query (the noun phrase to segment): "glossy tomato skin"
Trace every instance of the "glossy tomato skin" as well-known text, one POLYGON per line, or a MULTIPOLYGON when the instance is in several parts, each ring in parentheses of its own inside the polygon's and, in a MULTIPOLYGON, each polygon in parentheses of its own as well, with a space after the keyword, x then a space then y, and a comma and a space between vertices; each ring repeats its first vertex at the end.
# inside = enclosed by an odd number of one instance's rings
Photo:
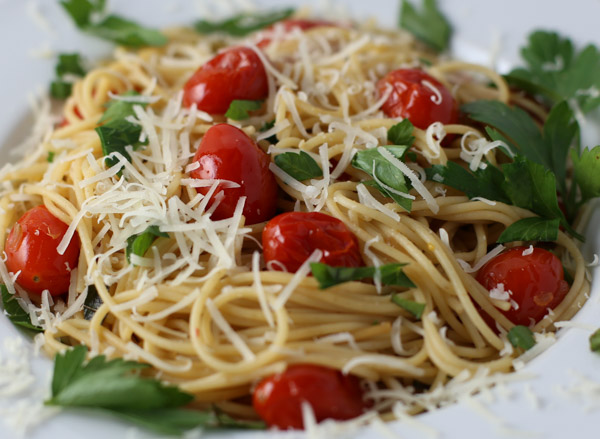
POLYGON ((511 291, 510 298, 517 303, 518 308, 513 307, 502 313, 514 324, 527 326, 531 323, 531 319, 537 323, 548 313, 548 308, 552 309, 559 305, 569 291, 569 285, 564 279, 564 273, 562 265, 559 259, 549 251, 539 248, 534 248, 532 254, 522 256, 529 247, 515 247, 495 257, 481 268, 477 275, 477 281, 490 291, 502 283, 505 291, 511 291))
POLYGON ((400 69, 390 72, 377 82, 377 88, 380 95, 385 94, 387 88, 392 86, 392 92, 382 106, 382 110, 389 117, 400 117, 409 119, 414 126, 421 129, 425 129, 434 122, 440 122, 444 124, 452 124, 457 123, 459 114, 456 103, 450 92, 437 80, 420 69, 400 69), (430 85, 439 91, 439 96, 433 91, 430 85))
POLYGON ((223 52, 213 58, 200 67, 184 85, 183 106, 190 107, 195 103, 198 109, 211 114, 225 114, 233 100, 260 100, 266 98, 268 94, 268 84, 267 75, 263 64, 259 57, 252 49, 245 47, 234 47, 223 52))
POLYGON ((321 262, 334 266, 358 267, 364 265, 359 248, 358 240, 345 224, 336 218, 319 212, 290 212, 281 214, 269 221, 263 230, 262 239, 265 262, 277 261, 279 264, 271 264, 271 269, 280 270, 279 263, 286 267, 288 272, 296 272, 305 260, 317 249, 324 251, 321 262))
POLYGON ((359 381, 354 375, 343 375, 340 371, 316 365, 301 364, 289 366, 285 372, 267 378, 260 382, 253 393, 253 407, 259 415, 270 427, 275 426, 281 429, 303 429, 302 405, 304 401, 310 404, 314 412, 317 422, 327 419, 344 420, 351 419, 362 414, 366 407, 359 381))
MULTIPOLYGON (((243 211, 247 224, 254 224, 268 220, 275 215, 278 186, 275 178, 269 169, 270 160, 267 154, 262 151, 253 140, 241 130, 229 124, 218 124, 210 128, 205 134, 195 155, 193 160, 199 163, 200 167, 190 172, 191 177, 197 179, 220 179, 232 181, 239 184, 240 188, 228 188, 218 187, 214 194, 218 194, 223 189, 224 197, 212 215, 211 219, 218 220, 232 217, 240 197, 245 196, 246 200, 243 211)), ((207 194, 211 187, 198 187, 197 192, 207 194)), ((213 205, 214 197, 209 206, 213 205)))
POLYGON ((21 272, 16 280, 19 285, 31 293, 40 294, 46 289, 54 296, 62 294, 67 292, 70 284, 71 270, 77 267, 80 248, 79 238, 76 233, 62 256, 56 250, 68 228, 67 225, 52 215, 45 206, 38 206, 28 211, 18 220, 9 233, 5 245, 5 250, 7 257, 6 265, 9 271, 13 273, 21 272))
POLYGON ((318 27, 338 27, 338 24, 325 20, 292 18, 283 20, 267 28, 264 34, 267 35, 257 42, 257 46, 261 48, 268 46, 272 39, 268 36, 274 28, 276 26, 281 26, 285 34, 296 28, 304 31, 318 27))

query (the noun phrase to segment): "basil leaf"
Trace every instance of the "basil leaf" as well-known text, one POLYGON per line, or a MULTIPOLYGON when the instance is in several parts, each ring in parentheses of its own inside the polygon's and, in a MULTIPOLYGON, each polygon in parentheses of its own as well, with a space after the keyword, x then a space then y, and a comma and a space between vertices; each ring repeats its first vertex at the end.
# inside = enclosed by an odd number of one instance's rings
POLYGON ((379 270, 382 284, 387 285, 393 285, 412 288, 416 285, 403 273, 402 268, 407 264, 389 264, 378 267, 333 267, 323 263, 310 263, 312 274, 319 283, 319 289, 325 289, 346 282, 376 277, 375 276, 379 270))
POLYGON ((129 263, 131 254, 134 254, 142 258, 157 238, 162 237, 168 238, 169 237, 168 233, 160 231, 158 226, 154 225, 148 227, 145 231, 140 234, 132 235, 127 240, 126 256, 129 263))
MULTIPOLYGON (((352 160, 352 166, 363 171, 376 180, 376 184, 373 184, 382 194, 393 199, 398 204, 406 210, 410 212, 412 205, 412 200, 404 197, 388 190, 379 184, 380 182, 396 191, 404 193, 408 193, 411 187, 410 182, 406 180, 404 174, 395 166, 382 156, 376 148, 359 151, 355 154, 352 160)), ((393 156, 401 160, 410 146, 398 145, 384 146, 393 156)))
POLYGON ((404 29, 412 33, 415 37, 439 52, 447 50, 452 33, 452 29, 448 21, 438 8, 436 0, 422 0, 422 9, 418 11, 409 0, 402 0, 400 13, 399 26, 404 29))
POLYGON ((533 333, 528 327, 521 325, 516 325, 508 331, 507 335, 508 339, 513 346, 519 348, 526 350, 528 350, 533 347, 536 343, 533 333))
POLYGON ((97 290, 94 285, 89 285, 87 291, 87 295, 83 307, 84 316, 85 320, 91 320, 98 309, 102 306, 103 302, 99 295, 97 290))
POLYGON ((158 31, 144 27, 135 22, 116 15, 109 15, 100 21, 96 23, 91 20, 94 13, 100 13, 104 12, 105 6, 105 0, 96 1, 86 0, 62 0, 61 4, 74 21, 78 28, 83 31, 90 34, 128 47, 161 46, 167 43, 167 37, 158 31))
POLYGON ((309 154, 304 151, 300 151, 299 153, 292 152, 288 152, 276 155, 274 159, 275 164, 290 176, 299 181, 303 181, 313 178, 318 178, 323 176, 322 170, 314 159, 309 154))
POLYGON ((544 241, 548 242, 557 241, 560 221, 558 218, 554 219, 549 219, 537 217, 532 217, 519 220, 512 224, 501 234, 497 240, 498 243, 502 243, 516 241, 544 241))
POLYGON ((600 352, 600 329, 598 329, 589 337, 590 349, 594 352, 600 352))
POLYGON ((407 118, 402 121, 394 125, 388 130, 387 137, 388 141, 395 145, 400 145, 411 146, 414 142, 415 138, 412 134, 414 131, 414 126, 407 118))
POLYGON ((19 303, 14 295, 10 293, 5 285, 0 285, 0 290, 2 297, 2 304, 4 311, 4 313, 13 324, 20 327, 37 332, 44 332, 43 328, 32 324, 29 313, 24 310, 19 303))
POLYGON ((217 33, 223 33, 238 37, 242 37, 248 34, 273 24, 287 18, 293 14, 295 10, 292 8, 256 13, 241 13, 232 17, 219 21, 198 20, 194 25, 196 31, 203 34, 217 33))
POLYGON ((228 118, 238 121, 247 119, 250 117, 249 112, 258 110, 261 108, 263 101, 261 100, 233 100, 230 105, 225 115, 228 118))
POLYGON ((399 306, 413 315, 416 319, 420 320, 423 312, 425 308, 426 304, 418 302, 403 298, 396 294, 393 294, 391 297, 392 302, 399 306))

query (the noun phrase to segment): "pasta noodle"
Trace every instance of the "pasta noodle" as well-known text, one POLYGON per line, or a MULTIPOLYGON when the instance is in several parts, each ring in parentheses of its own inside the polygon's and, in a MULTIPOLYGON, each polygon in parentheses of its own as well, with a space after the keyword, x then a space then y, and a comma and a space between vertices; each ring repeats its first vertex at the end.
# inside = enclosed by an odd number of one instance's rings
MULTIPOLYGON (((380 109, 387 96, 379 94, 375 83, 389 71, 402 67, 421 67, 445 86, 460 104, 480 99, 493 99, 523 107, 543 120, 545 108, 512 92, 500 75, 482 66, 436 58, 402 31, 387 32, 368 22, 360 27, 326 26, 279 35, 262 51, 256 47, 256 35, 242 41, 199 35, 187 29, 168 29, 169 44, 161 48, 117 49, 113 57, 77 82, 63 109, 65 124, 54 129, 28 158, 4 168, 2 175, 0 243, 5 243, 7 231, 26 210, 42 203, 77 236, 82 244, 78 267, 72 271, 71 292, 60 299, 44 293, 39 303, 16 284, 17 292, 35 320, 45 328, 43 349, 50 355, 82 342, 95 354, 134 359, 152 364, 155 375, 195 395, 195 407, 215 404, 233 415, 248 418, 256 416, 245 398, 259 379, 284 370, 289 364, 310 363, 349 372, 371 383, 374 408, 390 417, 393 404, 402 400, 397 389, 420 383, 434 390, 465 371, 511 372, 517 352, 507 348, 506 331, 514 325, 499 311, 509 309, 511 303, 493 297, 473 276, 503 230, 516 221, 533 215, 529 211, 485 199, 469 200, 464 194, 423 177, 423 167, 455 161, 476 167, 485 160, 495 165, 501 157, 476 125, 438 123, 414 131, 416 160, 400 169, 415 183, 408 196, 414 198, 411 213, 364 183, 364 173, 349 165, 354 152, 387 144, 387 131, 400 120, 386 117, 380 109), (258 244, 265 222, 247 226, 242 215, 243 199, 232 218, 211 222, 207 196, 199 195, 189 174, 194 153, 208 128, 227 119, 182 106, 182 86, 197 68, 230 44, 245 44, 260 56, 268 74, 269 97, 261 110, 237 124, 272 157, 282 152, 305 151, 323 168, 324 178, 304 182, 292 181, 272 164, 280 188, 279 211, 321 211, 341 220, 357 237, 366 265, 401 263, 416 287, 407 289, 356 281, 321 290, 311 275, 267 270, 258 244), (109 99, 138 102, 132 123, 141 125, 145 147, 128 151, 131 161, 117 154, 118 166, 107 167, 96 128, 109 99), (160 237, 145 255, 126 257, 127 238, 157 224, 169 237, 160 237), (391 292, 426 305, 420 321, 389 300, 391 292), (84 318, 83 302, 94 286, 102 302, 89 321, 84 318), (489 328, 480 310, 494 319, 498 328, 489 328), (141 96, 122 96, 128 90, 138 90, 141 96), (266 132, 260 128, 274 119, 274 126, 266 132), (48 152, 54 152, 54 161, 47 162, 48 152)), ((552 331, 554 322, 568 319, 578 311, 589 289, 583 259, 575 243, 561 231, 555 247, 572 272, 573 281, 563 302, 532 328, 536 332, 552 331)), ((430 407, 417 397, 404 401, 402 412, 415 413, 430 407)), ((214 192, 219 182, 208 182, 214 192)))

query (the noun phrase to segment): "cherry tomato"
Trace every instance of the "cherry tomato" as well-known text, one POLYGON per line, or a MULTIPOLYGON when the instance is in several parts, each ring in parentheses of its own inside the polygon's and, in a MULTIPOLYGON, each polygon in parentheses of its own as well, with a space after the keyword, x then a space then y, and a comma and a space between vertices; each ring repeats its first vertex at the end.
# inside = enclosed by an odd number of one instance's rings
POLYGON ((80 248, 80 242, 78 236, 74 235, 64 254, 59 254, 57 248, 67 230, 68 226, 51 214, 45 206, 38 206, 28 211, 18 220, 9 233, 5 245, 5 250, 7 258, 6 265, 9 271, 13 273, 20 272, 16 282, 30 293, 40 294, 47 289, 53 297, 67 292, 70 282, 71 270, 77 267, 80 248))
POLYGON ((399 69, 391 72, 377 82, 377 88, 380 95, 384 94, 389 86, 393 87, 391 93, 382 106, 384 113, 389 117, 400 117, 409 119, 414 126, 421 129, 425 129, 436 121, 445 124, 452 124, 458 122, 458 111, 456 103, 449 91, 436 79, 419 69, 399 69))
POLYGON ((267 378, 260 382, 253 394, 253 404, 254 408, 261 418, 270 426, 276 426, 281 429, 291 428, 298 429, 303 429, 302 403, 306 402, 310 404, 314 412, 317 422, 330 418, 338 420, 347 420, 361 415, 366 407, 359 381, 354 375, 344 375, 339 371, 321 366, 307 365, 292 365, 284 372, 267 378))
MULTIPOLYGON (((190 172, 191 177, 197 179, 219 179, 233 181, 241 186, 237 188, 228 188, 221 185, 217 188, 209 205, 212 205, 217 194, 222 190, 224 197, 212 215, 212 219, 217 220, 232 217, 240 197, 246 197, 243 213, 246 219, 246 224, 254 224, 268 220, 275 215, 278 186, 275 178, 269 169, 270 160, 267 154, 262 151, 253 140, 241 130, 229 124, 219 124, 212 127, 206 132, 194 157, 194 161, 198 162, 200 167, 190 172)), ((198 187, 197 192, 207 194, 211 187, 198 187)))
MULTIPOLYGON (((59 123, 58 127, 61 128, 68 126, 70 124, 68 120, 67 119, 63 117, 62 121, 59 123)), ((78 106, 75 106, 74 108, 74 112, 76 116, 80 119, 83 119, 83 117, 80 112, 78 106)))
POLYGON ((272 40, 270 37, 275 26, 281 26, 286 34, 296 28, 302 31, 317 27, 338 27, 336 23, 324 20, 310 19, 285 19, 269 27, 265 30, 264 34, 269 35, 261 39, 257 44, 258 47, 263 48, 269 45, 272 40))
POLYGON ((514 300, 518 306, 502 313, 514 324, 528 326, 532 318, 537 324, 548 312, 548 308, 553 309, 563 300, 569 289, 569 285, 564 279, 564 272, 560 260, 551 252, 538 248, 534 248, 532 253, 524 256, 523 253, 528 247, 515 247, 495 257, 482 267, 478 273, 477 279, 486 289, 491 290, 502 284, 505 291, 509 291, 510 299, 514 300))
POLYGON ((324 251, 321 262, 334 266, 358 267, 364 265, 359 248, 358 241, 352 232, 337 218, 318 212, 289 212, 277 216, 267 223, 263 230, 262 239, 265 262, 277 261, 280 264, 273 264, 272 269, 281 270, 280 263, 290 272, 296 272, 305 260, 317 249, 324 251))
POLYGON ((198 109, 211 114, 225 114, 233 100, 260 100, 266 98, 268 94, 268 84, 267 75, 262 62, 258 56, 252 49, 244 47, 234 47, 216 56, 207 62, 196 71, 184 86, 183 105, 189 107, 195 103, 198 109))

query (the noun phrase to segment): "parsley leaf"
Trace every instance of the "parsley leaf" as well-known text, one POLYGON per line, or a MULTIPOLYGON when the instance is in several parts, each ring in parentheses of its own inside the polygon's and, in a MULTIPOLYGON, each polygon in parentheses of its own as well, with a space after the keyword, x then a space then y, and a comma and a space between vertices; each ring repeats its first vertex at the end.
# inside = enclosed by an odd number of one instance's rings
MULTIPOLYGON (((412 205, 412 200, 401 196, 387 188, 404 193, 408 193, 411 187, 410 182, 406 180, 404 174, 384 157, 380 153, 377 148, 373 148, 360 151, 355 154, 352 160, 352 166, 363 171, 375 179, 375 183, 372 183, 382 194, 393 199, 398 204, 406 210, 410 212, 412 205)), ((404 156, 409 147, 404 145, 392 145, 384 147, 395 157, 401 160, 404 156)))
POLYGON ((0 290, 2 297, 2 304, 4 311, 4 313, 14 325, 37 332, 43 332, 43 328, 33 325, 30 318, 29 313, 24 310, 19 303, 14 295, 10 293, 5 285, 0 285, 0 290))
POLYGON ((597 91, 600 87, 600 53, 595 46, 589 45, 580 51, 576 51, 570 39, 562 37, 559 33, 538 30, 529 35, 528 44, 520 51, 527 66, 515 69, 505 78, 511 83, 537 96, 541 96, 553 103, 562 100, 574 99, 581 110, 586 113, 592 110, 600 105, 600 98, 597 91))
POLYGON ((395 263, 391 264, 383 265, 379 267, 333 267, 323 263, 310 263, 312 274, 319 283, 319 289, 326 289, 330 287, 341 283, 369 278, 373 278, 379 272, 382 284, 387 285, 395 285, 409 288, 416 287, 414 283, 403 273, 403 267, 407 264, 399 264, 395 263))
POLYGON ((230 105, 225 115, 228 118, 238 121, 248 119, 250 116, 249 112, 258 110, 261 108, 263 101, 261 100, 233 100, 230 105))
POLYGON ((85 76, 86 72, 82 65, 80 55, 76 53, 59 55, 57 64, 55 67, 56 78, 50 85, 50 95, 57 99, 65 99, 71 95, 72 89, 72 82, 63 79, 63 76, 67 75, 79 77, 85 76))
POLYGON ((391 298, 392 302, 404 309, 413 315, 415 318, 420 320, 423 312, 425 308, 426 304, 402 298, 397 294, 393 294, 391 298))
POLYGON ((54 151, 49 151, 47 157, 47 161, 48 163, 52 163, 54 161, 55 153, 54 151))
MULTIPOLYGON (((142 131, 142 127, 127 120, 128 116, 136 116, 133 107, 137 105, 145 106, 145 103, 137 103, 118 100, 113 100, 107 105, 107 109, 98 123, 102 124, 95 129, 100 138, 103 152, 106 157, 105 162, 109 168, 119 163, 117 157, 108 157, 112 152, 117 152, 124 156, 127 160, 131 161, 131 158, 125 147, 131 146, 135 149, 142 144, 139 140, 142 131)), ((140 95, 136 91, 128 91, 121 96, 133 96, 140 95)))
POLYGON ((574 173, 574 178, 577 184, 580 188, 582 198, 581 205, 591 198, 600 197, 600 145, 591 149, 585 148, 579 155, 574 148, 570 153, 573 161, 574 173))
POLYGON ((407 118, 402 121, 394 125, 389 129, 387 134, 387 138, 390 143, 394 145, 401 145, 410 146, 414 143, 415 137, 412 135, 414 131, 414 127, 412 123, 407 118))
POLYGON ((533 347, 536 343, 533 333, 528 327, 521 325, 516 325, 507 332, 507 337, 511 344, 515 347, 521 348, 525 350, 528 350, 533 347))
POLYGON ((295 10, 292 8, 256 13, 242 13, 220 21, 199 20, 194 25, 195 29, 200 33, 205 34, 220 32, 234 36, 241 37, 287 18, 293 14, 295 10))
POLYGON ((543 241, 550 242, 557 241, 560 221, 558 218, 554 219, 549 219, 537 217, 532 217, 519 220, 507 227, 499 237, 496 242, 501 243, 516 241, 543 241))
POLYGON ((289 175, 299 181, 302 181, 323 176, 322 170, 314 159, 309 154, 304 151, 300 151, 299 153, 291 152, 282 153, 275 156, 274 161, 276 165, 289 175))
POLYGON ((61 4, 74 21, 78 28, 83 31, 90 34, 128 47, 161 46, 167 43, 167 38, 163 34, 156 30, 144 27, 130 20, 114 15, 108 15, 96 23, 93 19, 94 13, 103 13, 105 8, 105 0, 62 0, 61 4))
POLYGON ((422 0, 422 11, 418 11, 409 0, 402 0, 399 23, 400 27, 412 33, 415 37, 428 45, 433 49, 439 52, 446 50, 449 44, 450 38, 452 33, 452 29, 448 21, 438 8, 436 0, 422 0))
MULTIPOLYGON (((261 128, 260 127, 260 132, 264 132, 274 127, 275 125, 275 119, 273 119, 273 120, 269 122, 265 122, 261 128)), ((265 139, 265 140, 271 144, 276 144, 278 141, 276 134, 273 134, 273 135, 265 139)))
POLYGON ((85 320, 91 320, 98 309, 103 303, 102 299, 101 299, 95 286, 90 284, 87 289, 87 295, 83 307, 83 311, 85 320))
POLYGON ((132 235, 127 240, 126 254, 127 260, 129 263, 131 254, 134 254, 138 256, 143 257, 147 251, 158 237, 163 237, 167 238, 169 237, 168 233, 160 231, 158 225, 153 225, 148 227, 145 231, 140 234, 132 235))
POLYGON ((600 352, 600 329, 598 329, 589 337, 590 349, 594 352, 600 352))

